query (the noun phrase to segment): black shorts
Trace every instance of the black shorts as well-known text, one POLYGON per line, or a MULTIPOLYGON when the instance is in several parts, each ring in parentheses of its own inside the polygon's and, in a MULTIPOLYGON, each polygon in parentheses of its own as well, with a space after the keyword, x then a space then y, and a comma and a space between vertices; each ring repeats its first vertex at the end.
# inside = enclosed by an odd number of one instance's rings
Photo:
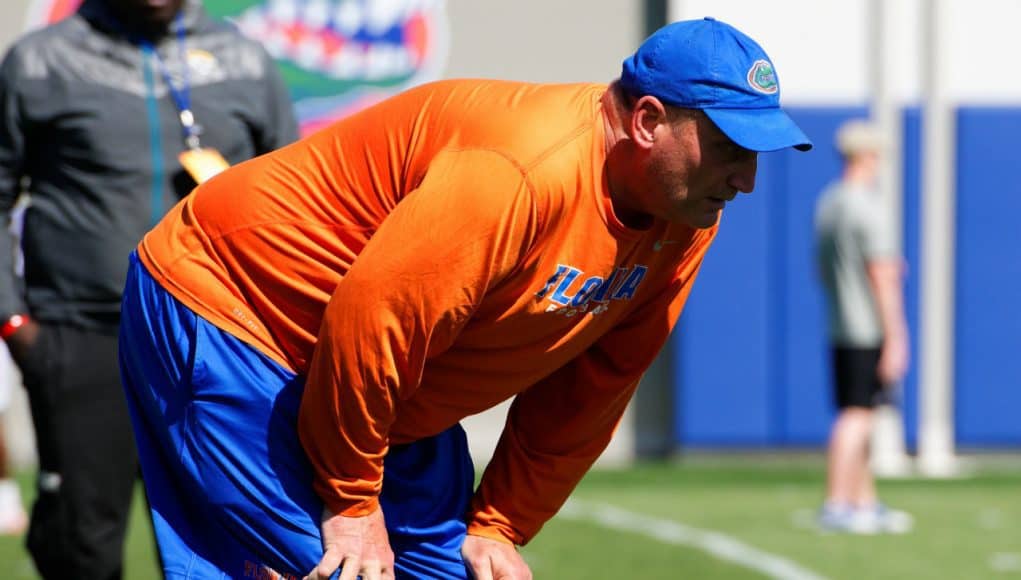
POLYGON ((884 389, 877 372, 880 355, 880 348, 858 348, 835 346, 832 349, 832 366, 834 374, 835 398, 838 408, 857 407, 873 408, 882 402, 884 389))

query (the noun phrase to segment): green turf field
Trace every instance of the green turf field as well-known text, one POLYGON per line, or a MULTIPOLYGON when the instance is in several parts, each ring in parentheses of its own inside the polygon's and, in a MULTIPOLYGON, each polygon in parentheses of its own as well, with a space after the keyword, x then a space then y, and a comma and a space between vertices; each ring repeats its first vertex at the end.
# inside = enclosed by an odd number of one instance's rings
MULTIPOLYGON (((668 464, 648 464, 624 471, 593 472, 582 482, 569 504, 523 552, 538 579, 746 579, 750 578, 831 579, 1000 579, 1021 578, 1021 458, 980 468, 971 478, 952 480, 903 479, 881 481, 880 488, 886 502, 914 513, 917 528, 908 535, 867 537, 821 534, 811 524, 823 484, 819 457, 692 457, 668 464)), ((158 578, 146 521, 136 509, 127 549, 126 580, 158 578)), ((18 538, 0 538, 0 570, 3 578, 37 578, 18 538)), ((31 477, 22 477, 27 493, 31 477)))

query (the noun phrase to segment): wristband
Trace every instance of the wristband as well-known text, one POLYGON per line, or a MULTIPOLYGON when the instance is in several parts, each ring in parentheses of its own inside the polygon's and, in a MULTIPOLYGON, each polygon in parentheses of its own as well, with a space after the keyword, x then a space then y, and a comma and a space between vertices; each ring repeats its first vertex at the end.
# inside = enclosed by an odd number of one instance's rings
POLYGON ((30 321, 29 315, 21 314, 14 314, 0 327, 0 338, 6 340, 12 336, 16 331, 30 321))

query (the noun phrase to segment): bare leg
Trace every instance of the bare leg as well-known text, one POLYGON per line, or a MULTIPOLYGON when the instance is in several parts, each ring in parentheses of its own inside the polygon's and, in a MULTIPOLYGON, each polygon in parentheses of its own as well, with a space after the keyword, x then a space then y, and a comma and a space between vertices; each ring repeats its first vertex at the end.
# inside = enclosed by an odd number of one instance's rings
POLYGON ((3 417, 0 415, 0 480, 8 479, 10 476, 8 465, 8 457, 6 445, 6 438, 3 429, 3 417))
MULTIPOLYGON (((871 438, 868 438, 865 443, 857 484, 855 487, 852 502, 857 507, 867 507, 874 506, 878 501, 874 475, 871 468, 870 455, 870 444, 871 438)), ((875 417, 870 417, 869 427, 868 432, 871 433, 874 422, 871 420, 875 417)))
POLYGON ((873 410, 862 407, 849 407, 842 410, 834 423, 831 433, 828 451, 827 482, 827 502, 848 505, 861 505, 875 502, 875 487, 868 461, 868 446, 873 420, 873 410))
POLYGON ((21 495, 16 483, 11 477, 8 466, 8 459, 5 438, 3 431, 3 420, 0 416, 0 535, 20 535, 27 527, 27 515, 22 505, 21 495))

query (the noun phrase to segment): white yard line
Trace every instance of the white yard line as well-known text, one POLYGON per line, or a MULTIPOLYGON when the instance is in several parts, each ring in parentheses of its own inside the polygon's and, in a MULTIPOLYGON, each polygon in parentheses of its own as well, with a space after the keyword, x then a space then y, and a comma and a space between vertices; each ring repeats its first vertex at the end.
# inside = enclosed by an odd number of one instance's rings
POLYGON ((674 521, 661 519, 629 511, 604 503, 595 503, 571 499, 564 506, 557 516, 573 520, 589 521, 610 529, 629 532, 645 536, 666 544, 688 546, 707 552, 720 559, 735 563, 773 578, 784 580, 826 580, 824 577, 782 557, 759 550, 723 533, 695 528, 674 521))

